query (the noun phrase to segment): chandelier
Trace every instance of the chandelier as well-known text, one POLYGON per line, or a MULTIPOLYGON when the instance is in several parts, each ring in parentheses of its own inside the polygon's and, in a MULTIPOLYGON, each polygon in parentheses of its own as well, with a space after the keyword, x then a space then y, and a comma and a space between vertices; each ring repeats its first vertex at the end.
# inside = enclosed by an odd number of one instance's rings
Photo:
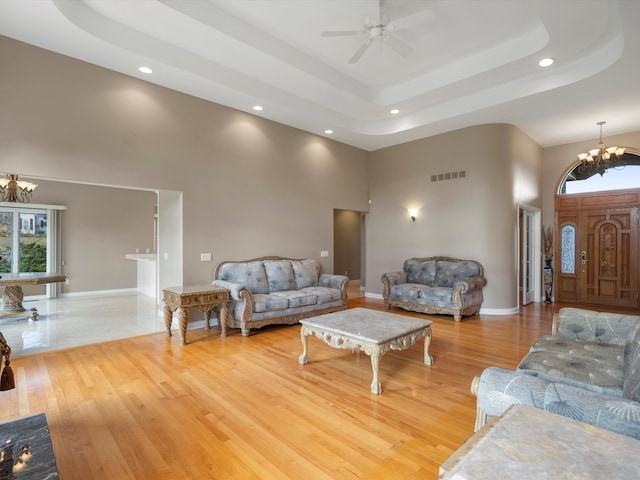
POLYGON ((597 173, 602 176, 607 169, 617 167, 624 167, 626 164, 622 157, 626 149, 615 146, 605 148, 602 136, 602 125, 607 122, 602 121, 597 123, 600 127, 600 138, 598 148, 590 150, 586 153, 580 153, 577 158, 581 161, 581 165, 576 170, 584 175, 585 179, 597 173))
POLYGON ((0 177, 0 201, 7 202, 14 202, 29 203, 33 192, 37 186, 37 185, 20 179, 19 175, 8 174, 3 177, 0 177))

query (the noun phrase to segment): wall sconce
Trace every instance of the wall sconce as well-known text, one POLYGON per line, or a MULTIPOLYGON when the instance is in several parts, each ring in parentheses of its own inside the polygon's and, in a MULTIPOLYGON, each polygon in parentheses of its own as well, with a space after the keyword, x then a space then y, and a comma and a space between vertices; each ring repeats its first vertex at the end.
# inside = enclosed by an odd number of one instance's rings
POLYGON ((418 209, 408 209, 408 212, 413 222, 415 222, 418 211, 418 209))

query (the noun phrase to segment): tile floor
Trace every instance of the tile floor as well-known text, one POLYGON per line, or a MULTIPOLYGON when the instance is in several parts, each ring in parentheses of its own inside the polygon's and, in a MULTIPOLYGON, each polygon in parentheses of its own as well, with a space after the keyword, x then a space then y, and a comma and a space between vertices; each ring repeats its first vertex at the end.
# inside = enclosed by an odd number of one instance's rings
POLYGON ((28 320, 28 311, 24 316, 4 317, 0 316, 0 330, 11 347, 13 357, 118 339, 164 331, 164 322, 161 305, 157 306, 155 298, 142 294, 131 293, 122 295, 97 295, 73 297, 64 297, 56 299, 31 300, 25 299, 23 305, 27 311, 33 307, 37 308, 39 315, 36 321, 28 320))
MULTIPOLYGON (((132 293, 121 295, 98 295, 67 297, 47 300, 24 300, 23 305, 27 311, 24 316, 4 317, 0 316, 0 329, 12 350, 12 357, 20 356, 148 334, 165 331, 161 300, 157 306, 155 298, 139 293, 132 293), (28 320, 28 311, 35 306, 39 314, 37 321, 28 320)), ((359 280, 350 282, 348 293, 349 299, 363 296, 359 280)), ((204 328, 204 320, 189 321, 189 328, 204 328)), ((177 329, 177 319, 174 313, 172 329, 177 329)), ((211 324, 216 326, 216 318, 211 318, 211 324)))

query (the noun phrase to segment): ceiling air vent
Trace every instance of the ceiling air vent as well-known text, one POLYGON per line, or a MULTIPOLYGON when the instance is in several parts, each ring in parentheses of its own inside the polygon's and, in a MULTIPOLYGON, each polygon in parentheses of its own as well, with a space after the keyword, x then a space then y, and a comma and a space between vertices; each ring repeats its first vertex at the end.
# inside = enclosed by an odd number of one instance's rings
POLYGON ((467 170, 462 170, 460 171, 450 172, 432 175, 431 178, 431 182, 435 182, 447 180, 467 179, 467 170))

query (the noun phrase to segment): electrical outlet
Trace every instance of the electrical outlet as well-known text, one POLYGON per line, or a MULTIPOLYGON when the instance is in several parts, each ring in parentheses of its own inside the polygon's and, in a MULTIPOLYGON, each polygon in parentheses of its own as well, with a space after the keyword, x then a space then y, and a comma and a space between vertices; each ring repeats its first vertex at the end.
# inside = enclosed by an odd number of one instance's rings
POLYGON ((323 257, 327 257, 329 256, 329 252, 327 251, 321 251, 320 256, 323 257))
POLYGON ((65 285, 69 285, 70 284, 70 280, 68 278, 66 279, 65 279, 64 283, 65 285))
POLYGON ((201 262, 208 262, 212 261, 212 257, 211 253, 201 253, 201 262))

